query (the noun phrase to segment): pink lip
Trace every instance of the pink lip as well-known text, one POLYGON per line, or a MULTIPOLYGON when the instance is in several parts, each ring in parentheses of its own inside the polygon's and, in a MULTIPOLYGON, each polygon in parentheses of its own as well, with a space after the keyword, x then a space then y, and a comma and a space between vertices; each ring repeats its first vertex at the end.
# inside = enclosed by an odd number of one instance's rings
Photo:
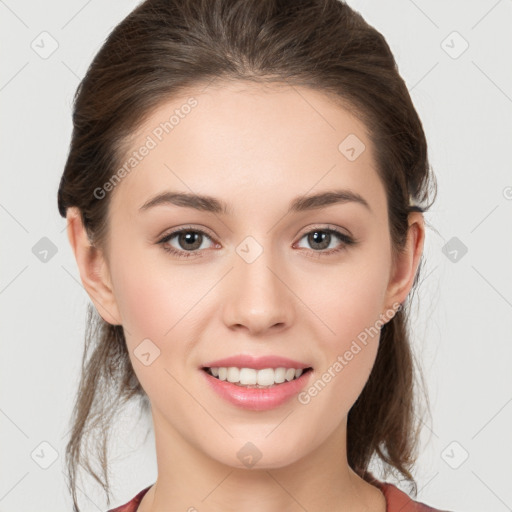
POLYGON ((291 381, 278 384, 268 388, 247 388, 233 384, 227 381, 222 381, 203 370, 201 372, 207 380, 208 385, 221 397, 232 404, 245 409, 259 411, 276 408, 290 399, 302 390, 309 380, 312 371, 308 371, 304 373, 298 378, 291 381))
POLYGON ((282 367, 287 368, 304 369, 309 368, 311 365, 306 364, 284 357, 270 355, 257 357, 249 355, 238 355, 205 363, 200 368, 225 367, 251 368, 256 369, 275 368, 282 367))

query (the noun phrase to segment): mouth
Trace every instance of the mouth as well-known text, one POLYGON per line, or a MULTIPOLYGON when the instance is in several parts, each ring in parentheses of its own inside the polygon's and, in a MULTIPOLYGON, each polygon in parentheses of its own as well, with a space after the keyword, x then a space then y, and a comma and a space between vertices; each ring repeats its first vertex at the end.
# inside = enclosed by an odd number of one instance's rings
POLYGON ((281 385, 298 379, 305 374, 312 371, 312 367, 300 368, 271 367, 259 369, 247 367, 202 367, 202 370, 212 377, 220 381, 225 381, 242 388, 255 389, 263 389, 279 387, 281 385))

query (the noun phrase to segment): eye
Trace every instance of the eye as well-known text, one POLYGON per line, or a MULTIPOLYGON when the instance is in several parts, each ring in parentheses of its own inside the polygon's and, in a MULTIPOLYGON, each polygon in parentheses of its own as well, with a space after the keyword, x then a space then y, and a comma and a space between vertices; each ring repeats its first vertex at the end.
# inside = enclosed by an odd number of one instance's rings
MULTIPOLYGON (((166 235, 161 239, 157 243, 162 245, 163 249, 167 252, 178 258, 200 257, 203 256, 202 251, 208 247, 204 246, 205 238, 213 242, 212 237, 202 230, 190 227, 186 227, 174 231, 166 235), (174 239, 178 247, 173 246, 170 242, 174 239)), ((294 244, 294 248, 298 245, 302 239, 306 239, 308 244, 314 248, 309 251, 313 257, 328 256, 344 250, 347 246, 356 244, 358 242, 348 235, 332 227, 320 227, 309 231, 302 236, 298 243, 294 244), (339 243, 337 247, 329 248, 337 237, 339 243)), ((213 243, 213 246, 219 247, 219 244, 213 243)))
POLYGON ((197 251, 205 249, 203 243, 205 238, 212 240, 210 236, 202 230, 186 227, 172 232, 166 235, 161 239, 157 243, 162 245, 165 251, 179 258, 187 258, 193 256, 201 256, 202 254, 197 251), (169 244, 169 242, 176 238, 177 248, 169 244))
POLYGON ((320 227, 312 230, 303 235, 299 241, 305 238, 307 242, 312 247, 316 257, 323 255, 331 255, 346 249, 346 246, 353 245, 357 242, 352 237, 334 228, 328 227, 320 227), (333 248, 332 246, 336 238, 342 243, 337 245, 339 246, 333 248), (326 251, 323 249, 330 249, 326 251))

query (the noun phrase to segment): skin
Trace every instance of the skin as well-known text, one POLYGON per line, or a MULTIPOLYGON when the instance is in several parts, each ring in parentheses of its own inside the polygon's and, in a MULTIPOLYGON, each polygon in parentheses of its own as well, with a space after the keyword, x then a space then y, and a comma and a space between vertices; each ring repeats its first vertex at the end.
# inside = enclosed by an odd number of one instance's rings
MULTIPOLYGON (((375 361, 380 337, 372 337, 365 346, 307 405, 293 398, 277 409, 248 412, 225 401, 208 388, 198 367, 208 361, 235 354, 280 355, 301 361, 314 368, 309 383, 316 381, 350 346, 361 332, 406 299, 412 285, 424 247, 424 215, 411 212, 406 250, 394 261, 392 257, 385 190, 375 168, 373 150, 364 125, 325 94, 302 87, 272 87, 234 82, 191 92, 174 98, 154 111, 132 138, 131 151, 140 147, 152 131, 193 94, 199 104, 114 188, 110 206, 110 238, 106 250, 91 248, 75 207, 68 210, 68 234, 84 286, 102 318, 112 324, 123 325, 133 367, 151 402, 159 477, 140 503, 139 512, 180 510, 266 512, 385 511, 385 500, 380 490, 364 481, 349 468, 346 455, 346 425, 348 412, 363 389, 375 361), (166 204, 140 213, 138 207, 163 190, 208 194, 229 203, 232 215, 217 214, 166 204), (288 203, 297 196, 341 188, 357 192, 366 199, 372 211, 354 201, 286 215, 288 203), (174 229, 191 226, 208 233, 192 258, 180 259, 164 251, 157 241, 174 229), (304 235, 329 225, 353 236, 359 242, 329 256, 327 251, 344 245, 334 234, 326 250, 304 235), (352 162, 337 147, 348 134, 356 134, 367 148, 352 162), (248 264, 235 250, 249 234, 264 250, 254 262, 248 264), (147 367, 133 352, 148 337, 161 354, 147 367), (263 454, 255 466, 247 468, 236 455, 249 440, 263 454)), ((176 236, 167 244, 185 252, 188 245, 176 236)))

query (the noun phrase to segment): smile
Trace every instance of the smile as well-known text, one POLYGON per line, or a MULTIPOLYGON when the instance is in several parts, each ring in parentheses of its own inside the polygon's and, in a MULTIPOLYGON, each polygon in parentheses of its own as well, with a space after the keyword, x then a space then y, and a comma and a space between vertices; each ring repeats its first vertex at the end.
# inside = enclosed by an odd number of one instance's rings
POLYGON ((255 411, 262 411, 276 408, 291 400, 294 396, 298 395, 308 382, 312 373, 312 368, 299 369, 278 367, 279 368, 265 368, 257 370, 253 368, 243 367, 203 367, 200 372, 204 377, 209 388, 219 397, 230 404, 240 408, 255 411), (216 377, 213 372, 217 373, 216 377))
POLYGON ((283 368, 285 367, 257 369, 245 367, 241 368, 235 367, 213 367, 203 369, 214 377, 221 381, 226 381, 236 385, 250 388, 263 389, 287 382, 297 379, 304 373, 311 370, 311 368, 301 369, 303 368, 283 368))

